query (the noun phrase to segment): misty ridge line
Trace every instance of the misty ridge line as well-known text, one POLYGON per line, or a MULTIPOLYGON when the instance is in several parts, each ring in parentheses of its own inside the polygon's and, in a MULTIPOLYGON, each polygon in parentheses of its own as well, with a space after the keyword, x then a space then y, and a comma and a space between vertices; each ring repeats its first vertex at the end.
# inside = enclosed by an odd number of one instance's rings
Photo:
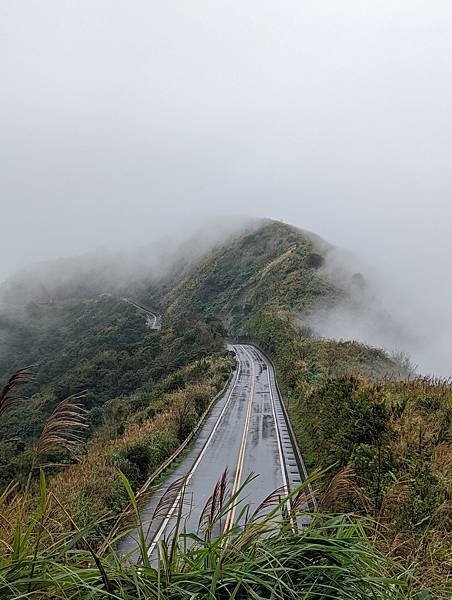
MULTIPOLYGON (((167 278, 181 277, 217 248, 226 245, 228 241, 259 227, 265 220, 250 219, 232 219, 229 223, 213 222, 194 231, 186 231, 184 236, 167 234, 159 241, 155 241, 135 250, 117 251, 101 249, 79 256, 42 262, 24 269, 0 285, 0 311, 8 316, 21 315, 28 301, 48 301, 106 293, 121 294, 132 290, 136 293, 167 278)), ((370 266, 348 251, 335 247, 312 232, 302 231, 324 259, 318 273, 343 292, 342 297, 330 305, 318 304, 299 317, 315 336, 340 340, 352 340, 383 349, 390 354, 402 354, 407 356, 421 372, 447 376, 449 371, 435 340, 428 337, 417 323, 411 323, 390 286, 370 266)))
MULTIPOLYGON (((183 272, 214 250, 216 246, 226 243, 229 238, 258 227, 260 222, 256 219, 232 218, 208 223, 198 229, 193 227, 183 231, 166 231, 160 238, 153 234, 154 240, 137 248, 117 250, 104 247, 76 256, 52 259, 32 264, 18 271, 0 284, 0 305, 11 304, 10 294, 16 294, 20 289, 24 302, 40 296, 44 298, 50 294, 67 294, 71 289, 78 288, 79 293, 84 291, 88 294, 108 292, 122 292, 130 286, 140 286, 153 283, 178 272, 183 272)), ((20 298, 13 299, 20 302, 20 298)))

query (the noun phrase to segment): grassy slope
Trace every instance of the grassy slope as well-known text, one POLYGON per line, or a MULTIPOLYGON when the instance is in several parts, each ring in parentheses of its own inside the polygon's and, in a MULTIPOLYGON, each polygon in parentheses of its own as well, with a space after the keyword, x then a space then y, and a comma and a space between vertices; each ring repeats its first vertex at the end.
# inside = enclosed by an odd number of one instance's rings
MULTIPOLYGON (((110 528, 115 517, 128 503, 127 494, 118 477, 118 467, 127 477, 134 491, 138 490, 152 472, 174 452, 194 427, 210 401, 225 384, 233 365, 231 358, 226 356, 214 356, 192 362, 174 372, 152 388, 143 389, 131 395, 127 404, 117 402, 110 414, 110 418, 92 439, 87 452, 82 455, 77 463, 59 473, 51 482, 51 488, 59 497, 64 498, 66 508, 77 517, 77 521, 82 527, 96 521, 100 524, 89 532, 94 541, 98 541, 110 528), (129 410, 132 404, 138 408, 134 411, 129 410), (105 515, 112 517, 105 521, 105 515)), ((62 523, 63 529, 69 523, 62 523)))
MULTIPOLYGON (((14 340, 0 365, 5 373, 19 365, 34 363, 38 381, 26 390, 32 397, 17 404, 2 417, 0 428, 0 467, 2 489, 16 478, 25 484, 34 455, 34 446, 46 419, 61 400, 74 393, 86 391, 84 406, 88 409, 85 441, 76 460, 65 451, 50 450, 44 461, 49 464, 68 464, 63 471, 59 465, 47 467, 47 472, 54 475, 49 482, 49 489, 64 501, 65 508, 81 527, 94 522, 89 534, 93 541, 99 541, 128 501, 127 494, 118 477, 118 467, 127 476, 133 489, 137 490, 152 472, 172 453, 191 431, 210 400, 225 384, 233 365, 224 348, 222 326, 218 320, 193 317, 167 319, 161 332, 147 329, 143 314, 118 298, 108 295, 68 299, 32 307, 33 313, 18 323, 8 319, 8 336, 14 340)), ((0 537, 7 540, 11 519, 3 514, 0 537)), ((59 515, 61 532, 70 527, 70 522, 59 515)))
POLYGON ((267 306, 277 309, 285 307, 301 310, 317 300, 332 301, 340 292, 317 275, 316 268, 310 266, 315 249, 310 241, 297 230, 286 225, 274 222, 268 222, 220 248, 198 264, 165 299, 168 314, 180 313, 187 310, 220 315, 235 330, 239 330, 241 324, 256 307, 267 306), (274 285, 282 282, 284 286, 274 285))

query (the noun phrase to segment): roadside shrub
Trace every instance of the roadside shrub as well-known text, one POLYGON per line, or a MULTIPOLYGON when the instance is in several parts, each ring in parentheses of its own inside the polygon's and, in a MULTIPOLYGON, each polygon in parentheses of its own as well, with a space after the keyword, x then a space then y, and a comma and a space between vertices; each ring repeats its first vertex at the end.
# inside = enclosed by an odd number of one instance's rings
POLYGON ((139 480, 143 479, 148 474, 152 459, 151 449, 148 443, 143 440, 138 440, 127 445, 125 449, 122 452, 124 459, 135 467, 137 471, 139 480))
POLYGON ((431 466, 428 462, 421 460, 416 460, 412 466, 410 476, 408 487, 408 493, 400 505, 399 520, 400 525, 405 529, 410 529, 414 528, 420 531, 430 524, 429 523, 439 505, 445 498, 441 498, 438 488, 438 480, 432 472, 431 466))

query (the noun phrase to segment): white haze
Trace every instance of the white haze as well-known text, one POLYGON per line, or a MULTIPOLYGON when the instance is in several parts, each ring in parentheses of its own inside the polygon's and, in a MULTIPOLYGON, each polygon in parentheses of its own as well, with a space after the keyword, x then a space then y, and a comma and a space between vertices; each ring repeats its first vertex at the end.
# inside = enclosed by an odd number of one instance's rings
POLYGON ((105 247, 79 255, 38 262, 20 270, 0 284, 0 311, 15 316, 26 314, 26 307, 32 301, 67 299, 73 297, 90 297, 94 294, 110 293, 119 294, 136 294, 151 284, 160 282, 166 277, 175 275, 179 277, 219 245, 225 243, 246 231, 250 231, 262 222, 249 219, 228 217, 218 221, 205 223, 200 227, 183 232, 167 234, 143 246, 115 251, 105 247))
POLYGON ((410 352, 423 370, 451 374, 452 317, 451 312, 452 200, 450 196, 452 173, 452 4, 447 0, 342 0, 294 0, 196 1, 112 0, 3 0, 0 7, 0 221, 0 279, 33 262, 88 252, 106 246, 114 252, 148 244, 163 238, 182 239, 209 220, 238 214, 278 218, 316 232, 335 245, 349 249, 368 264, 377 300, 408 333, 408 341, 396 329, 387 337, 379 319, 358 319, 356 314, 336 313, 321 322, 325 335, 357 338, 410 352))
POLYGON ((452 370, 452 363, 450 356, 451 328, 452 324, 446 304, 434 299, 427 303, 426 293, 423 297, 409 296, 412 291, 411 284, 403 286, 400 281, 392 281, 382 272, 347 252, 333 247, 327 254, 325 263, 321 270, 322 275, 346 290, 347 296, 332 309, 319 307, 309 314, 308 323, 316 334, 324 337, 349 340, 355 340, 383 348, 391 354, 404 354, 410 361, 413 368, 422 373, 434 373, 438 375, 449 376, 452 370), (352 276, 358 273, 363 276, 363 285, 353 285, 352 276), (442 306, 442 312, 435 315, 431 308, 435 306, 442 306))

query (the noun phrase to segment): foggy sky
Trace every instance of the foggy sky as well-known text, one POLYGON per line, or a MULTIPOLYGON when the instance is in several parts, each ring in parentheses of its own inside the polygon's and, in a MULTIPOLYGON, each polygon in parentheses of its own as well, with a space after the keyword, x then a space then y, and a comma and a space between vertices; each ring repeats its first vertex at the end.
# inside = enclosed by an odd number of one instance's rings
POLYGON ((452 338, 451 298, 452 214, 452 5, 449 0, 310 0, 194 1, 110 0, 3 0, 0 5, 0 199, 1 205, 0 280, 29 262, 88 251, 100 246, 118 248, 139 245, 174 231, 179 234, 212 217, 238 215, 274 217, 313 231, 362 257, 381 273, 393 302, 412 323, 444 337, 444 345, 432 349, 443 361, 452 338))

